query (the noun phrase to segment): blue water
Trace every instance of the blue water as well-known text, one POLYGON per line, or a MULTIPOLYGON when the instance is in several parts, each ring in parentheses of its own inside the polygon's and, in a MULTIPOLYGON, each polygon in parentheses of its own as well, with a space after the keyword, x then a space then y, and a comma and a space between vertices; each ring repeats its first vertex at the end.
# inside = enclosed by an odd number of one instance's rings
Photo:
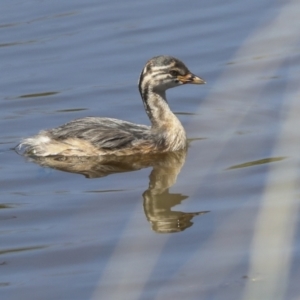
POLYGON ((186 2, 174 0, 164 1, 16 1, 1 0, 0 41, 1 68, 0 93, 0 248, 0 299, 123 299, 247 299, 282 299, 295 300, 299 298, 300 254, 299 215, 299 127, 299 70, 299 20, 300 5, 298 1, 210 1, 186 2), (183 60, 192 71, 207 81, 206 86, 186 86, 168 91, 169 104, 186 129, 191 145, 185 159, 158 161, 159 167, 143 166, 131 172, 116 172, 105 177, 98 169, 99 163, 91 164, 99 171, 92 173, 85 169, 91 178, 30 162, 12 150, 21 139, 46 128, 52 128, 73 119, 86 116, 107 116, 149 125, 137 88, 139 74, 148 59, 159 54, 173 55, 183 60), (168 227, 174 229, 172 233, 159 233, 168 227), (196 212, 207 212, 199 215, 188 215, 196 212))

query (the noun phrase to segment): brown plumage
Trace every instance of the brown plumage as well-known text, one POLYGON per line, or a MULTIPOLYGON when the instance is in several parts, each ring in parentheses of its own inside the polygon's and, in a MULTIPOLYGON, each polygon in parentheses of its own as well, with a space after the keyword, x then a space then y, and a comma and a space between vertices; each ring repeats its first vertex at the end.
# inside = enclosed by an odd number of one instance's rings
POLYGON ((188 83, 197 84, 203 84, 205 81, 191 73, 185 65, 179 60, 170 56, 158 56, 149 60, 146 64, 140 76, 139 83, 139 89, 144 105, 147 114, 151 122, 152 126, 141 125, 110 118, 88 117, 74 120, 56 128, 39 132, 36 136, 23 139, 18 148, 24 148, 24 155, 45 156, 57 155, 68 156, 86 156, 113 155, 130 155, 138 153, 152 153, 174 151, 180 150, 186 148, 186 137, 185 130, 176 116, 172 113, 167 102, 165 93, 167 89, 188 83))

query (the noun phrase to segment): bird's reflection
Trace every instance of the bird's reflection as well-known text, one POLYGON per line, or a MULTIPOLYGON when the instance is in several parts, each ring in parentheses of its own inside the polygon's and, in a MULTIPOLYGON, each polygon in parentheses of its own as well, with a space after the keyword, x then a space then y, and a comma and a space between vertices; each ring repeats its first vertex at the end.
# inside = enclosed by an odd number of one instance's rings
POLYGON ((191 226, 193 217, 199 215, 207 213, 209 211, 191 212, 184 212, 171 210, 172 207, 179 204, 188 197, 180 194, 173 194, 169 192, 169 188, 175 184, 178 175, 185 162, 187 151, 181 151, 161 154, 141 155, 128 156, 124 157, 116 156, 94 157, 70 157, 60 156, 38 157, 29 157, 30 160, 43 166, 52 168, 63 171, 81 174, 88 178, 96 178, 105 176, 116 173, 133 171, 148 167, 153 167, 149 179, 149 188, 143 193, 145 214, 148 220, 151 224, 153 230, 159 233, 169 233, 180 232, 191 226))

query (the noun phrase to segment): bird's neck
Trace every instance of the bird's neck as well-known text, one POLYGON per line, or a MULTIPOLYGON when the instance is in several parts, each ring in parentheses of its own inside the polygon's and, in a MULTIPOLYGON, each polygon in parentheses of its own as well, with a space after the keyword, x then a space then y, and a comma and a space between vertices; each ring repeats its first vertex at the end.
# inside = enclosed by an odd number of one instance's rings
POLYGON ((185 131, 182 125, 179 120, 171 110, 166 99, 166 92, 159 90, 155 90, 150 86, 140 90, 144 105, 145 109, 150 120, 152 125, 151 130, 155 133, 163 136, 167 143, 174 145, 170 147, 175 151, 177 147, 181 149, 186 142, 186 136, 185 131))
POLYGON ((156 128, 157 129, 162 126, 167 122, 169 122, 172 120, 178 120, 177 118, 170 109, 166 99, 166 95, 165 91, 158 91, 152 90, 151 86, 142 90, 141 93, 142 98, 145 109, 148 116, 152 124, 152 128, 156 128))

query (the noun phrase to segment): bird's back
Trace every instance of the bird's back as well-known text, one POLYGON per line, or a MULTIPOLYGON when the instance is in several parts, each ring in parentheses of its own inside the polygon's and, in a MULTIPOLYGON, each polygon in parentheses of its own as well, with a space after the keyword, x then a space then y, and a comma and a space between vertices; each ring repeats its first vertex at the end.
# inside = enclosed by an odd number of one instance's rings
POLYGON ((81 156, 92 155, 105 155, 109 154, 122 155, 134 154, 139 149, 139 153, 144 146, 144 153, 149 152, 151 147, 154 148, 153 135, 151 132, 151 127, 144 125, 140 125, 129 122, 111 118, 86 117, 81 119, 74 120, 56 128, 49 130, 42 131, 37 135, 31 138, 22 140, 21 146, 25 146, 27 154, 43 156, 52 155, 77 155, 81 156))

